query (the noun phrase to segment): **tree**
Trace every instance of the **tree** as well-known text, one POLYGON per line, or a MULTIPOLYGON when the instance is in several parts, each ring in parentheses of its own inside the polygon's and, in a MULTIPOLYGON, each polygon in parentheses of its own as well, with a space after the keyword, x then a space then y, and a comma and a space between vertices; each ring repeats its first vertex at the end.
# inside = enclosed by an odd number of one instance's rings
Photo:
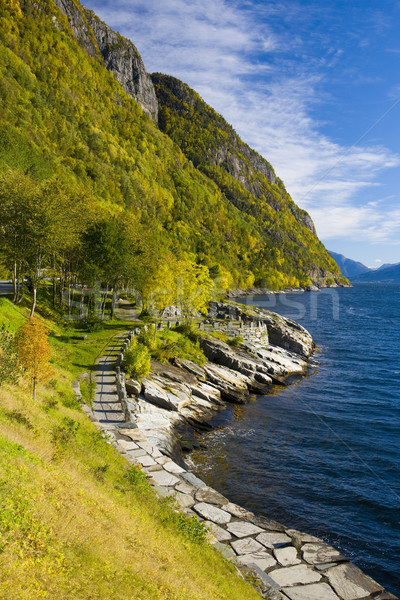
POLYGON ((14 337, 11 333, 7 331, 4 326, 0 330, 0 386, 5 383, 16 383, 19 375, 19 370, 18 359, 14 342, 14 337))
POLYGON ((38 318, 34 317, 30 317, 18 330, 15 338, 18 356, 18 362, 23 372, 28 374, 31 378, 32 384, 32 394, 34 401, 36 398, 36 391, 38 383, 43 383, 49 380, 53 374, 53 369, 49 363, 53 353, 48 340, 47 330, 38 318))
POLYGON ((207 267, 203 265, 199 265, 189 259, 185 260, 181 260, 177 269, 177 295, 182 314, 187 322, 199 311, 204 310, 212 296, 211 292, 213 287, 213 283, 209 275, 209 271, 207 267))

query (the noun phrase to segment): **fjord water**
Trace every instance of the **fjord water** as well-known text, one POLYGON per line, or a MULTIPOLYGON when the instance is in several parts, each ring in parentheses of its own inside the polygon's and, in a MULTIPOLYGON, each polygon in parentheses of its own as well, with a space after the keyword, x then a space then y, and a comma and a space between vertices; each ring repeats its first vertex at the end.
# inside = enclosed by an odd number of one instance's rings
POLYGON ((221 427, 203 437, 208 449, 192 454, 195 472, 231 500, 255 512, 280 521, 287 525, 319 536, 342 550, 344 554, 393 593, 400 595, 400 286, 365 285, 349 288, 303 293, 246 298, 243 302, 270 309, 299 322, 309 330, 318 346, 314 357, 319 363, 311 375, 286 388, 275 388, 272 394, 260 397, 246 406, 219 417, 221 427))

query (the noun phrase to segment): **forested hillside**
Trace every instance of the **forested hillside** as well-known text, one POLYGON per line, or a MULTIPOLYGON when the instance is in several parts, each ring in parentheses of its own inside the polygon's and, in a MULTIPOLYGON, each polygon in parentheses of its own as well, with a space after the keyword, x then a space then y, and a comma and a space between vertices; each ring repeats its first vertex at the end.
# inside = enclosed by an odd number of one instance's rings
POLYGON ((148 115, 157 118, 150 81, 135 47, 74 0, 37 0, 5 0, 0 7, 0 180, 2 234, 0 240, 5 273, 16 272, 20 279, 29 275, 34 288, 45 271, 64 285, 65 281, 100 282, 112 288, 130 283, 143 292, 154 282, 163 263, 174 273, 196 273, 201 265, 201 276, 218 282, 217 289, 263 285, 278 288, 288 285, 307 285, 313 277, 323 284, 325 277, 339 276, 339 270, 315 235, 309 217, 294 205, 269 165, 252 151, 239 145, 232 129, 182 83, 189 102, 172 94, 176 79, 156 77, 163 133, 148 115), (240 184, 232 173, 209 155, 222 146, 220 140, 227 140, 229 152, 239 159, 241 170, 246 165, 249 185, 240 184), (126 240, 109 248, 109 258, 99 259, 98 248, 102 237, 126 240), (126 68, 118 82, 110 69, 119 59, 126 68), (192 120, 191 129, 183 112, 185 104, 192 120), (141 78, 134 84, 135 68, 141 69, 141 78), (15 189, 24 190, 19 197, 12 193, 15 189), (248 166, 259 160, 259 168, 248 166), (206 125, 210 136, 204 138, 206 125))

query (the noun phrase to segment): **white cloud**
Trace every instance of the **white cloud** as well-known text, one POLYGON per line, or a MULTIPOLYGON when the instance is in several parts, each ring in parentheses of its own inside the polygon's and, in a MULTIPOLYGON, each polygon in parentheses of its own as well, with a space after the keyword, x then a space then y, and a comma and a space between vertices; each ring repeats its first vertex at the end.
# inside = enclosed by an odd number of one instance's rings
POLYGON ((322 126, 314 116, 321 101, 321 82, 324 76, 323 69, 339 59, 343 51, 325 39, 320 42, 325 45, 325 54, 307 61, 295 61, 293 57, 304 52, 305 40, 293 34, 294 28, 272 31, 267 17, 279 15, 282 21, 305 20, 304 10, 295 2, 256 4, 222 0, 204 0, 200 3, 188 0, 86 0, 86 5, 94 10, 108 23, 136 44, 149 71, 158 71, 176 76, 192 86, 199 94, 231 123, 242 138, 270 161, 295 201, 310 212, 322 239, 349 237, 377 243, 400 239, 400 212, 367 196, 374 189, 378 190, 379 178, 385 170, 400 165, 400 158, 382 146, 372 145, 343 146, 321 133, 322 126))

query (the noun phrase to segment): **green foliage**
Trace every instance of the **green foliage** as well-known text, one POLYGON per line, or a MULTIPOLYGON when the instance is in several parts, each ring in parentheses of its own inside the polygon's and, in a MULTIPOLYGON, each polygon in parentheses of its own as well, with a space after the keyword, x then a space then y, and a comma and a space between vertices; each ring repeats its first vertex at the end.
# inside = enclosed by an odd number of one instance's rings
POLYGON ((64 417, 61 424, 54 426, 51 431, 51 442, 55 447, 58 452, 64 451, 68 445, 76 436, 76 434, 80 426, 80 424, 73 419, 69 417, 64 417))
POLYGON ((162 518, 162 523, 174 529, 182 536, 190 542, 194 544, 203 544, 206 542, 207 534, 207 528, 204 523, 199 522, 196 515, 189 517, 180 512, 175 505, 177 503, 172 495, 168 497, 164 498, 161 501, 165 508, 165 514, 162 518))
POLYGON ((150 370, 150 363, 151 357, 147 346, 137 341, 137 339, 133 337, 130 347, 125 351, 123 360, 121 366, 127 375, 136 379, 141 380, 142 378, 147 376, 150 370))
POLYGON ((149 485, 145 473, 138 467, 134 465, 131 465, 126 474, 126 478, 128 482, 129 486, 131 486, 136 489, 149 490, 149 485))
POLYGON ((240 335, 238 335, 228 340, 228 344, 233 347, 240 347, 240 346, 244 341, 243 337, 240 335))
POLYGON ((201 99, 199 95, 177 79, 166 75, 156 74, 152 76, 159 102, 159 120, 161 129, 173 139, 195 166, 215 182, 220 192, 240 213, 243 221, 242 240, 233 240, 229 237, 227 241, 235 247, 241 262, 240 275, 234 272, 234 279, 245 287, 256 285, 279 289, 285 286, 307 285, 310 281, 309 275, 317 266, 338 275, 337 267, 313 231, 307 213, 296 206, 286 191, 282 182, 276 177, 272 167, 266 160, 242 142, 230 125, 201 99))
MULTIPOLYGON (((309 283, 308 273, 317 266, 336 275, 337 269, 312 231, 306 227, 307 215, 296 207, 277 178, 273 184, 264 174, 273 168, 238 139, 232 128, 191 90, 173 78, 154 77, 160 102, 161 132, 125 92, 97 56, 92 58, 77 42, 64 17, 51 0, 27 1, 20 5, 16 0, 9 0, 0 7, 0 174, 0 261, 22 282, 27 275, 36 294, 44 276, 54 277, 54 288, 59 290, 52 299, 72 318, 104 318, 106 305, 113 315, 116 287, 134 285, 141 295, 145 307, 160 311, 171 295, 177 296, 187 317, 201 309, 210 294, 220 295, 229 287, 247 287, 264 282, 272 288, 309 283), (220 147, 241 164, 245 186, 231 175, 226 161, 218 165, 215 156, 220 147), (169 257, 178 257, 186 266, 180 275, 183 283, 177 291, 175 271, 169 257), (194 271, 195 290, 186 282, 188 267, 194 271), (72 285, 77 281, 90 287, 83 295, 72 285), (100 285, 112 292, 112 302, 100 293, 100 285), (255 161, 261 164, 260 170, 252 168, 255 161), (160 280, 167 284, 160 291, 160 280)), ((85 22, 84 10, 74 1, 85 22)), ((94 41, 93 33, 88 25, 88 35, 94 41)))
POLYGON ((161 362, 167 363, 171 358, 186 359, 191 360, 201 365, 203 365, 206 361, 204 354, 201 349, 198 339, 195 335, 191 335, 187 336, 186 333, 180 333, 177 329, 173 330, 167 329, 158 334, 157 344, 153 345, 151 353, 153 358, 161 362))
POLYGON ((5 383, 17 383, 20 374, 20 370, 18 362, 18 357, 14 342, 14 336, 8 331, 7 331, 3 325, 0 331, 0 386, 5 383))

